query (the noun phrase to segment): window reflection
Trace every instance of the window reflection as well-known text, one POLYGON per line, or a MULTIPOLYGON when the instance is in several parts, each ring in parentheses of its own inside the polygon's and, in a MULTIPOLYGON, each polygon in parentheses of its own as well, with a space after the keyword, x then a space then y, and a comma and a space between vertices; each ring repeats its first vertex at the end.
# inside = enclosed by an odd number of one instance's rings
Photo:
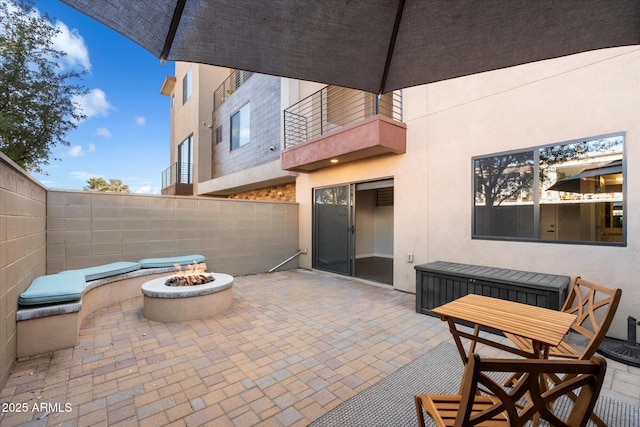
POLYGON ((520 152, 479 157, 474 159, 474 237, 537 239, 545 241, 624 243, 624 207, 623 134, 590 139, 532 149, 520 152))
POLYGON ((540 149, 542 185, 540 196, 540 238, 544 240, 602 242, 623 242, 623 143, 622 135, 540 149), (555 150, 554 154, 563 153, 562 157, 549 154, 555 150))

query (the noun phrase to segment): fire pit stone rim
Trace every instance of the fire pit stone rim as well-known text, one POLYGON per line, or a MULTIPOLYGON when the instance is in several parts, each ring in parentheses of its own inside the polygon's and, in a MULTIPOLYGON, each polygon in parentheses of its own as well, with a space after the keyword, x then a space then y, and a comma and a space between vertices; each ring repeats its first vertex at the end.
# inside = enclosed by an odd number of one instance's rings
POLYGON ((210 282, 195 286, 166 286, 165 283, 167 277, 163 277, 149 281, 143 284, 141 288, 142 294, 148 297, 157 298, 184 298, 200 296, 220 292, 232 287, 234 278, 230 275, 222 273, 213 273, 215 280, 210 282))

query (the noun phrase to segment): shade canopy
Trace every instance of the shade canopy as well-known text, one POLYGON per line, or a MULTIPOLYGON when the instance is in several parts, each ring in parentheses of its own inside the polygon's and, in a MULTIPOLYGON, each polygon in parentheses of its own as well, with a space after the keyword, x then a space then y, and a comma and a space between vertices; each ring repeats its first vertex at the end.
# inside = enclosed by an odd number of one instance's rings
POLYGON ((92 17, 129 38, 163 60, 195 62, 348 87, 378 93, 590 50, 640 43, 640 0, 295 0, 62 0, 67 4, 92 17))
POLYGON ((557 180, 548 190, 581 193, 606 192, 622 192, 622 182, 615 181, 615 176, 612 184, 601 178, 607 176, 618 175, 622 178, 622 160, 616 160, 604 165, 584 170, 578 174, 557 180), (582 185, 588 181, 592 181, 593 185, 582 185), (604 187, 600 188, 601 184, 604 187))

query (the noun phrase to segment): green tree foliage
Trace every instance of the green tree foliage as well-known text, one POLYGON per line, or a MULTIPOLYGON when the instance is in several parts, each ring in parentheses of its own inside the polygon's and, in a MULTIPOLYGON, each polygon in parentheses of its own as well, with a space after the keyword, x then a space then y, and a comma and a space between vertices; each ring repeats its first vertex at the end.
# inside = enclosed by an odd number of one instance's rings
POLYGON ((53 48, 53 40, 59 30, 52 26, 47 16, 42 17, 35 13, 30 3, 26 1, 0 0, 0 150, 20 166, 32 172, 43 172, 42 166, 47 165, 52 155, 51 150, 58 145, 68 146, 69 142, 65 138, 68 132, 76 128, 79 121, 86 118, 74 101, 74 97, 85 95, 87 91, 78 83, 87 72, 70 71, 64 70, 59 63, 67 54, 53 48))
POLYGON ((109 179, 108 183, 104 178, 100 177, 92 177, 87 180, 87 185, 83 189, 86 191, 111 192, 130 193, 129 186, 124 184, 120 179, 109 179))

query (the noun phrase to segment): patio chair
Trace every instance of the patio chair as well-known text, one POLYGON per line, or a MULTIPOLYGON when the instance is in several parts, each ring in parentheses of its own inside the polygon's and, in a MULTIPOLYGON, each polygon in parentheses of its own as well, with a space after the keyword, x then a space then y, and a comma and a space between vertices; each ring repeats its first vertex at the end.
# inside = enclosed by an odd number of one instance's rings
POLYGON ((499 426, 519 427, 531 422, 536 423, 538 419, 546 420, 551 426, 582 427, 586 425, 597 400, 605 376, 606 362, 604 358, 597 355, 589 360, 508 359, 482 359, 476 354, 472 354, 465 368, 460 395, 436 395, 424 394, 415 396, 415 404, 419 427, 425 427, 424 409, 438 427, 499 426), (521 372, 522 376, 514 387, 506 389, 490 377, 505 372, 521 372), (554 385, 547 389, 546 374, 570 374, 571 378, 554 385), (571 393, 577 394, 577 399, 572 403, 566 396, 571 393), (565 399, 562 405, 553 405, 559 399, 565 399), (489 393, 480 394, 481 390, 489 393))
MULTIPOLYGON (((570 332, 562 343, 558 347, 554 347, 549 350, 549 356, 582 360, 587 360, 595 353, 606 334, 610 326, 620 301, 621 295, 621 289, 608 288, 585 280, 578 276, 573 281, 570 292, 561 311, 576 315, 576 320, 572 326, 570 332)), ((527 351, 533 351, 532 344, 530 340, 512 334, 504 333, 518 348, 527 351)))
MULTIPOLYGON (((550 348, 547 356, 580 360, 587 360, 593 356, 604 338, 610 326, 620 301, 622 290, 617 288, 610 288, 587 281, 578 276, 574 279, 568 296, 563 307, 562 311, 576 315, 576 319, 568 335, 559 346, 550 348)), ((533 352, 532 344, 530 340, 512 334, 504 333, 519 349, 533 352)), ((505 382, 505 385, 514 384, 520 375, 515 373, 505 382)), ((592 420, 599 426, 607 426, 597 415, 593 413, 592 420)), ((555 384, 565 379, 554 375, 548 376, 555 384)))

